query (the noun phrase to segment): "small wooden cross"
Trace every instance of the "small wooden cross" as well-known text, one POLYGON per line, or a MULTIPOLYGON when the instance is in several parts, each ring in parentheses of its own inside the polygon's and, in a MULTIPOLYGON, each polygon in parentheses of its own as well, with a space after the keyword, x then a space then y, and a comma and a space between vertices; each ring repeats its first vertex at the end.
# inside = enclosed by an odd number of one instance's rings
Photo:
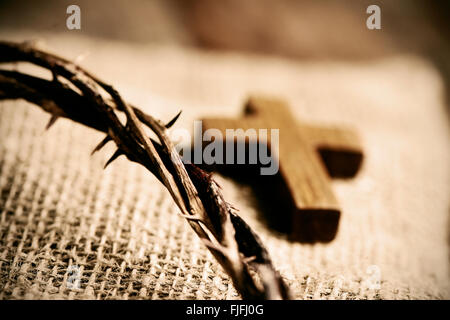
POLYGON ((251 97, 244 108, 244 117, 240 119, 210 118, 202 119, 203 132, 211 128, 219 129, 225 138, 227 129, 269 129, 279 129, 279 151, 278 155, 280 180, 283 188, 277 188, 283 190, 284 198, 280 201, 290 201, 291 212, 279 212, 277 218, 291 220, 291 239, 306 242, 327 242, 333 240, 336 234, 340 215, 340 208, 331 188, 330 177, 352 177, 357 173, 363 158, 362 148, 356 133, 352 129, 312 126, 296 122, 287 105, 282 101, 274 99, 261 97, 251 97))

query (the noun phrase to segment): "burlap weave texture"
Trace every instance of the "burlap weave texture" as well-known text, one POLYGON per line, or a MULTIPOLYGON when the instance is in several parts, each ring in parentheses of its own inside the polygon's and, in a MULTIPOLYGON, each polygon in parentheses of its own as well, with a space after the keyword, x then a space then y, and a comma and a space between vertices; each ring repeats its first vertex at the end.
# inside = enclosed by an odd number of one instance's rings
MULTIPOLYGON (((439 75, 432 66, 417 58, 404 56, 366 63, 294 62, 266 57, 211 53, 168 47, 133 45, 49 34, 45 37, 49 49, 71 59, 90 51, 81 64, 100 77, 115 85, 126 99, 159 118, 168 120, 182 108, 183 115, 176 127, 192 128, 192 121, 200 117, 223 115, 237 117, 248 94, 257 93, 282 97, 290 103, 293 114, 302 121, 352 125, 358 129, 364 141, 365 162, 356 179, 333 181, 333 187, 343 209, 337 238, 329 244, 306 245, 287 241, 284 236, 269 230, 261 217, 252 189, 227 178, 217 177, 227 200, 239 208, 242 216, 262 237, 276 265, 298 299, 449 298, 448 211, 450 188, 448 125, 445 119, 443 86, 439 75), (381 282, 379 288, 373 285, 378 275, 381 282)), ((44 128, 50 117, 36 107, 21 101, 0 102, 0 298, 125 299, 231 299, 238 298, 228 278, 177 211, 169 194, 148 171, 122 158, 103 171, 104 164, 114 150, 112 144, 91 158, 90 153, 103 135, 62 118, 47 133, 44 128), (70 287, 73 265, 81 281, 79 288, 70 287)), ((1 35, 23 41, 23 35, 1 35)))

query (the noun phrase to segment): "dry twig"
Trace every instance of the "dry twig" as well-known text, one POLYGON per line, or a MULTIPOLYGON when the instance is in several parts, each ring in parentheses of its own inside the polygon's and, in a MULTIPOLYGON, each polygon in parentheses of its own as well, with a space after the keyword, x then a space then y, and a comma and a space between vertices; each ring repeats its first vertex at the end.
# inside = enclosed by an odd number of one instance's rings
POLYGON ((208 173, 191 164, 184 164, 166 134, 167 129, 177 120, 179 114, 166 125, 125 102, 117 91, 110 85, 97 78, 70 61, 46 52, 41 51, 25 43, 0 42, 0 63, 21 62, 28 62, 49 70, 53 76, 50 80, 19 72, 0 69, 0 100, 11 99, 23 99, 37 105, 52 115, 48 128, 61 116, 106 133, 105 137, 93 151, 98 151, 111 140, 117 145, 117 150, 104 167, 121 155, 125 155, 129 160, 139 163, 152 172, 169 191, 176 204, 187 221, 231 278, 236 288, 244 299, 289 299, 288 289, 278 273, 274 268, 267 252, 259 238, 224 199, 217 184, 208 173), (149 127, 158 137, 159 142, 151 139, 144 133, 144 126, 149 127), (126 114, 126 125, 122 124, 118 117, 118 113, 126 114))

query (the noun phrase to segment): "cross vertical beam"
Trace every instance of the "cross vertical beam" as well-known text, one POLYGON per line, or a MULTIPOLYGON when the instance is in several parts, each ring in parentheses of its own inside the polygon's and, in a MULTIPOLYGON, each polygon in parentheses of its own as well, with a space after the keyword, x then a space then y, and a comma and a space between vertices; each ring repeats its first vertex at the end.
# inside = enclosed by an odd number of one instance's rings
POLYGON ((320 127, 308 125, 296 122, 287 105, 281 100, 259 97, 251 97, 244 108, 244 117, 237 119, 229 119, 215 118, 203 119, 203 131, 213 128, 218 129, 222 132, 223 137, 226 137, 226 129, 257 129, 279 129, 279 154, 273 155, 279 159, 279 174, 283 185, 284 197, 279 201, 289 201, 292 212, 281 212, 279 219, 288 219, 291 223, 291 239, 296 240, 310 242, 318 241, 323 242, 331 241, 336 235, 340 214, 340 207, 331 187, 331 177, 352 177, 357 173, 363 158, 362 149, 357 135, 352 129, 320 127))

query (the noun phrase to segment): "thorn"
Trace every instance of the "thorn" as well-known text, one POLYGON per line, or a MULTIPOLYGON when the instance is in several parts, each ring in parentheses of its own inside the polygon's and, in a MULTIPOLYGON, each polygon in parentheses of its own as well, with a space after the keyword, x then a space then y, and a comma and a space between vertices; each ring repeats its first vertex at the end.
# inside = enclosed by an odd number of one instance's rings
POLYGON ((48 123, 47 122, 46 130, 48 130, 56 121, 59 117, 56 115, 52 114, 50 119, 48 123))
POLYGON ((233 211, 239 212, 240 210, 230 203, 228 202, 226 202, 226 203, 230 209, 235 210, 233 211))
POLYGON ((197 221, 201 221, 203 220, 199 217, 195 215, 187 215, 183 214, 180 212, 178 212, 178 216, 179 215, 184 218, 190 220, 197 221))
POLYGON ((251 257, 246 257, 243 259, 245 263, 250 263, 256 260, 257 257, 255 256, 249 256, 251 257))
POLYGON ((105 170, 107 166, 115 160, 121 155, 124 153, 119 149, 116 150, 116 151, 106 163, 104 166, 104 168, 105 170))
POLYGON ((105 146, 108 142, 112 140, 112 139, 108 134, 93 150, 91 153, 91 156, 96 152, 98 151, 105 146))
POLYGON ((179 117, 181 115, 182 111, 180 110, 176 116, 164 126, 168 129, 172 126, 173 126, 173 125, 179 117))
POLYGON ((51 70, 52 76, 53 77, 52 80, 54 82, 58 82, 57 73, 53 70, 51 70))
POLYGON ((201 238, 204 244, 209 248, 215 250, 220 253, 226 256, 228 255, 224 247, 215 244, 211 241, 209 239, 201 238))

